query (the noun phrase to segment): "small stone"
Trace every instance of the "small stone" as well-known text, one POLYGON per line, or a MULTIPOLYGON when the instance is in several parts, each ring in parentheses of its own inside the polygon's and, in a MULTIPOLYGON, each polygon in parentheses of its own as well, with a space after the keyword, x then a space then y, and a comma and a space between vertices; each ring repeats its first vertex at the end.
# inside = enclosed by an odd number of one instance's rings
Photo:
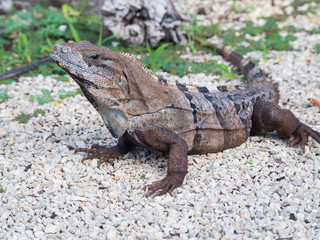
POLYGON ((248 219, 250 218, 250 211, 249 213, 248 209, 245 209, 241 211, 240 214, 241 218, 248 219))
POLYGON ((117 199, 118 195, 118 193, 113 191, 114 192, 110 192, 109 197, 112 199, 117 199))
POLYGON ((7 132, 5 128, 0 128, 0 138, 4 138, 3 137, 7 136, 7 132))
POLYGON ((77 148, 85 148, 88 146, 82 141, 77 141, 76 144, 77 148))
POLYGON ((297 218, 294 213, 290 213, 289 218, 290 220, 297 221, 297 218))
POLYGON ((47 226, 44 231, 46 233, 58 233, 60 231, 60 227, 56 225, 51 224, 47 226))
POLYGON ((99 202, 97 206, 99 207, 97 208, 104 209, 108 206, 108 202, 104 200, 102 200, 100 201, 99 202))
POLYGON ((33 237, 33 232, 30 230, 26 230, 25 232, 26 236, 30 237, 29 238, 33 237))
POLYGON ((272 231, 273 229, 273 225, 267 225, 263 227, 266 231, 272 231))
POLYGON ((304 214, 300 213, 297 213, 296 218, 296 220, 304 221, 304 214))
POLYGON ((117 238, 117 231, 113 229, 110 229, 107 234, 107 240, 112 240, 117 238))
POLYGON ((45 233, 41 231, 35 231, 34 234, 35 237, 39 239, 45 239, 45 233))
POLYGON ((251 223, 245 223, 242 227, 242 229, 241 227, 242 231, 251 231, 252 229, 251 223))

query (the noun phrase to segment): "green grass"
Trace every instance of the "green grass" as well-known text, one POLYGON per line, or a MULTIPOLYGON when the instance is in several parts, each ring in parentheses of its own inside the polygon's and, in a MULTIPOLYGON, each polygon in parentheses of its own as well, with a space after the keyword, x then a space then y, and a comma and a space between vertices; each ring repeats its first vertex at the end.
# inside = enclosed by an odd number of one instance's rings
POLYGON ((40 96, 31 95, 30 98, 31 101, 34 101, 36 99, 40 105, 43 105, 50 102, 54 101, 54 100, 51 96, 51 95, 50 91, 45 89, 41 89, 41 91, 42 95, 40 96))
POLYGON ((142 174, 140 177, 140 180, 144 179, 146 176, 146 174, 142 174))
POLYGON ((1 103, 7 100, 8 98, 9 100, 8 92, 8 88, 4 88, 6 89, 0 89, 0 103, 1 103))
POLYGON ((203 38, 207 38, 213 35, 217 36, 223 39, 224 42, 235 49, 235 51, 242 55, 252 51, 261 51, 265 52, 271 50, 276 50, 283 51, 292 49, 291 42, 296 40, 294 33, 301 30, 297 29, 293 26, 289 25, 282 28, 278 28, 278 22, 274 17, 269 17, 263 26, 258 26, 249 21, 245 21, 245 26, 238 30, 231 28, 225 30, 221 30, 220 24, 214 24, 210 26, 194 26, 189 32, 189 34, 193 34, 198 37, 203 38), (248 37, 260 35, 262 37, 257 40, 253 40, 248 37), (244 42, 250 43, 246 47, 240 44, 244 42))
POLYGON ((248 160, 243 164, 247 164, 252 165, 253 164, 253 160, 251 159, 252 160, 248 160))
POLYGON ((23 112, 22 112, 16 116, 15 120, 19 121, 17 122, 23 124, 24 124, 28 122, 31 118, 36 117, 40 114, 41 114, 42 116, 46 114, 45 113, 44 111, 40 109, 36 109, 32 114, 27 114, 23 112))
POLYGON ((64 99, 68 97, 72 97, 77 95, 81 93, 81 89, 79 88, 78 87, 77 91, 72 91, 60 90, 59 93, 59 97, 60 99, 64 99))
POLYGON ((165 54, 165 49, 171 44, 169 43, 165 43, 161 45, 156 49, 153 51, 149 45, 148 40, 147 42, 147 48, 149 55, 149 65, 152 71, 155 72, 162 68, 165 64, 169 62, 172 57, 165 54), (159 56, 163 56, 166 55, 165 58, 159 56))
POLYGON ((314 47, 314 50, 318 53, 320 53, 320 43, 316 43, 314 47))

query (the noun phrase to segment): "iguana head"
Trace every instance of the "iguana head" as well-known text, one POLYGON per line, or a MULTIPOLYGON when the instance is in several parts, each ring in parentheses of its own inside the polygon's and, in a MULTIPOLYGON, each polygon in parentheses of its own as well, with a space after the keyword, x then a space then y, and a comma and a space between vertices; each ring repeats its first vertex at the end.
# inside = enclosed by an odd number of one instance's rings
POLYGON ((87 41, 81 41, 73 43, 61 43, 52 47, 51 54, 52 59, 72 77, 81 88, 86 97, 101 115, 106 125, 114 137, 121 137, 126 130, 131 115, 139 115, 148 112, 152 112, 162 108, 166 98, 167 92, 162 90, 159 84, 157 76, 143 66, 135 57, 131 55, 114 52, 106 47, 94 45, 87 41))
POLYGON ((52 59, 72 77, 80 86, 83 89, 91 95, 89 100, 94 106, 99 101, 111 107, 116 107, 121 105, 121 101, 124 101, 129 98, 128 93, 128 84, 125 73, 123 71, 123 63, 118 53, 116 53, 105 47, 94 45, 87 41, 81 41, 73 43, 61 43, 52 47, 51 55, 52 59))
POLYGON ((97 46, 85 41, 81 41, 73 43, 61 43, 52 47, 51 54, 52 59, 74 79, 81 88, 86 97, 101 115, 106 125, 114 137, 119 137, 123 135, 127 128, 128 124, 128 115, 123 110, 123 105, 130 100, 127 77, 124 71, 124 63, 120 55, 103 46, 97 46))

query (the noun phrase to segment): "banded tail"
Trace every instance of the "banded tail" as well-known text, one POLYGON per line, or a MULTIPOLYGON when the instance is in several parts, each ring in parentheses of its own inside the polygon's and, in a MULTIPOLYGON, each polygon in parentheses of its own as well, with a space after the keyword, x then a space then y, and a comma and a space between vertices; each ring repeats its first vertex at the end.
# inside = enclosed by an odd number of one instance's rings
POLYGON ((269 75, 262 70, 262 69, 257 66, 251 61, 248 59, 244 58, 240 55, 229 49, 227 46, 223 45, 215 44, 217 45, 214 45, 216 52, 218 52, 225 60, 230 61, 233 65, 237 66, 240 70, 245 76, 250 84, 254 85, 264 83, 269 80, 270 81, 272 80, 267 78, 269 78, 269 75))
POLYGON ((225 45, 221 44, 214 44, 212 45, 204 44, 203 40, 199 39, 194 39, 204 47, 217 52, 226 60, 231 62, 231 63, 239 68, 246 78, 249 85, 263 85, 267 88, 271 89, 273 93, 274 99, 273 103, 278 106, 279 99, 279 95, 278 84, 273 81, 268 73, 264 72, 261 68, 257 66, 250 60, 245 58, 231 50, 225 45))

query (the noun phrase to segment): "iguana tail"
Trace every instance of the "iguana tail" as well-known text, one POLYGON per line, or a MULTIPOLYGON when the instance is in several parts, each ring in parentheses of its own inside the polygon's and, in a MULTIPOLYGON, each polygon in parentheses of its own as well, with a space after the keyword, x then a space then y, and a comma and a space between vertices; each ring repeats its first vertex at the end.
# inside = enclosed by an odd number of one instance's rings
POLYGON ((256 66, 253 62, 248 59, 244 58, 240 55, 236 53, 231 50, 226 46, 221 44, 214 44, 212 45, 204 44, 201 40, 197 39, 195 40, 201 43, 203 47, 213 50, 219 53, 222 57, 228 61, 230 61, 233 65, 237 66, 240 70, 245 76, 247 78, 248 84, 253 85, 263 85, 271 90, 273 94, 274 104, 277 105, 279 100, 279 95, 278 84, 272 80, 270 75, 264 72, 260 67, 256 66))
POLYGON ((254 85, 259 85, 268 81, 271 81, 271 79, 267 79, 270 77, 263 70, 258 67, 251 61, 242 57, 242 56, 234 52, 227 47, 228 46, 222 45, 218 44, 214 45, 216 52, 218 52, 225 60, 230 61, 233 65, 237 66, 247 79, 249 84, 254 85))

